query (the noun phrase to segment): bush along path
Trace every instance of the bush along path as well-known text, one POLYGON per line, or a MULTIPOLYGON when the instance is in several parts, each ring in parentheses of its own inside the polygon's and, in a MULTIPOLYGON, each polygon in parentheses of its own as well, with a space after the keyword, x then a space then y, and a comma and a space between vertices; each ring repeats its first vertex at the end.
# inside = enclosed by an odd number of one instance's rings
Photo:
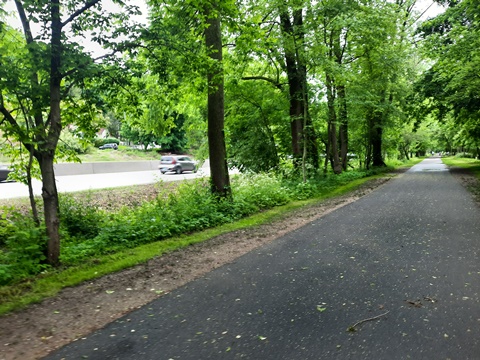
POLYGON ((77 286, 64 289, 56 296, 22 310, 4 315, 0 324, 0 359, 32 359, 41 357, 57 347, 79 338, 90 331, 103 326, 118 317, 222 265, 232 261, 241 255, 315 219, 366 194, 389 179, 391 175, 375 177, 360 185, 363 179, 355 184, 351 182, 344 191, 351 190, 348 194, 323 200, 308 202, 298 202, 268 211, 233 224, 228 224, 216 229, 208 230, 200 234, 145 245, 109 256, 96 258, 83 267, 73 267, 57 275, 55 279, 43 282, 41 278, 34 283, 22 284, 30 290, 30 295, 21 295, 21 287, 3 287, 4 299, 15 299, 14 304, 28 303, 40 299, 51 291, 53 296, 61 287, 79 283, 83 278, 96 277, 77 286), (167 251, 169 243, 196 244, 157 257, 153 255, 167 251), (144 261, 139 265, 101 277, 100 276, 144 261))
POLYGON ((477 255, 479 251, 480 209, 471 196, 451 175, 438 159, 428 159, 374 192, 311 222, 203 277, 184 286, 113 322, 106 327, 52 354, 47 359, 79 358, 152 359, 233 359, 242 357, 257 359, 319 359, 369 358, 373 359, 438 358, 476 358, 480 350, 479 310, 476 296, 480 290, 477 255))

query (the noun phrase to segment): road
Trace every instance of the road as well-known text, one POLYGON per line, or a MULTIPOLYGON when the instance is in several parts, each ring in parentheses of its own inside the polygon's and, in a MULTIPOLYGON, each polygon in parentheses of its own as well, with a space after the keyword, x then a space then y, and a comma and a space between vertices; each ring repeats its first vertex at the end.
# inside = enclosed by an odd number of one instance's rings
POLYGON ((428 159, 357 201, 335 211, 172 292, 50 355, 47 359, 191 359, 353 359, 480 359, 480 220, 480 209, 473 201, 471 196, 453 177, 439 159, 428 159))
MULTIPOLYGON (((92 174, 61 176, 56 176, 57 188, 60 193, 94 189, 100 189, 154 183, 161 180, 166 182, 208 176, 209 172, 209 168, 203 168, 197 173, 186 172, 179 175, 172 173, 162 175, 158 170, 114 173, 92 174)), ((28 187, 22 183, 14 182, 0 182, 0 199, 6 199, 22 197, 28 197, 28 187)), ((34 195, 41 195, 41 182, 38 180, 33 180, 34 195)))

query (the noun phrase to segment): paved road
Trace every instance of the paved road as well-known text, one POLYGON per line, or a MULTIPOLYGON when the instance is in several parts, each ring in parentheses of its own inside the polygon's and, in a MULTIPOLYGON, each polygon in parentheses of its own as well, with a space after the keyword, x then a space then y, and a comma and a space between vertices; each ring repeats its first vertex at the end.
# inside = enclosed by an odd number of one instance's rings
MULTIPOLYGON (((163 175, 157 170, 114 173, 88 174, 78 175, 56 176, 57 188, 60 193, 96 189, 100 189, 154 183, 161 180, 166 182, 197 178, 198 177, 208 176, 209 172, 208 168, 202 169, 197 173, 186 172, 179 175, 171 173, 163 175)), ((0 182, 0 199, 6 199, 22 197, 28 197, 28 187, 22 183, 14 182, 0 182)), ((34 195, 41 195, 42 183, 38 180, 33 180, 34 195)))
POLYGON ((223 267, 157 300, 98 331, 53 353, 48 359, 220 359, 480 359, 480 209, 473 202, 470 196, 437 159, 428 159, 365 197, 238 259, 235 263, 223 267), (357 322, 370 319, 357 325, 353 333, 346 330, 357 322))

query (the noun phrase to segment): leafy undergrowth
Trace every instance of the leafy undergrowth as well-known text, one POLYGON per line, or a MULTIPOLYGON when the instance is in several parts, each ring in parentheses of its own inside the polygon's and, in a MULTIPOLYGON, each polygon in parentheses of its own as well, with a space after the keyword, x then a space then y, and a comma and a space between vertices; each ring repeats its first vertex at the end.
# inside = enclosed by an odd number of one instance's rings
POLYGON ((30 217, 25 216, 25 209, 4 207, 0 221, 0 293, 0 313, 16 308, 54 294, 62 288, 143 262, 158 255, 205 240, 220 233, 265 222, 278 211, 287 211, 302 205, 310 199, 320 199, 340 195, 353 189, 374 176, 393 169, 385 168, 372 171, 352 171, 339 176, 330 175, 310 179, 306 182, 297 182, 270 174, 241 175, 232 178, 233 200, 216 199, 210 193, 209 180, 199 180, 168 185, 160 183, 149 187, 149 192, 144 185, 139 191, 128 189, 65 195, 60 198, 62 244, 61 253, 62 268, 50 269, 45 263, 44 255, 46 240, 43 229, 36 227, 30 217), (283 210, 266 211, 273 208, 283 210))

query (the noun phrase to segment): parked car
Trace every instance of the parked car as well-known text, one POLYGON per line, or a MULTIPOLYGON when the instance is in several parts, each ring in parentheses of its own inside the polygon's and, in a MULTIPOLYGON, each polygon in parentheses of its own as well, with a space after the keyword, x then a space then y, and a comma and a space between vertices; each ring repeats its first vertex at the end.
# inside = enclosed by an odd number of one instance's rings
POLYGON ((185 156, 162 156, 161 159, 160 164, 158 167, 161 173, 164 174, 167 172, 176 172, 178 175, 185 171, 190 171, 197 172, 197 163, 189 157, 185 156))
POLYGON ((115 143, 107 143, 99 147, 100 150, 107 149, 112 149, 116 150, 118 149, 118 145, 115 143))
POLYGON ((4 181, 7 180, 8 176, 11 171, 8 167, 9 166, 4 165, 0 165, 0 181, 4 181))

